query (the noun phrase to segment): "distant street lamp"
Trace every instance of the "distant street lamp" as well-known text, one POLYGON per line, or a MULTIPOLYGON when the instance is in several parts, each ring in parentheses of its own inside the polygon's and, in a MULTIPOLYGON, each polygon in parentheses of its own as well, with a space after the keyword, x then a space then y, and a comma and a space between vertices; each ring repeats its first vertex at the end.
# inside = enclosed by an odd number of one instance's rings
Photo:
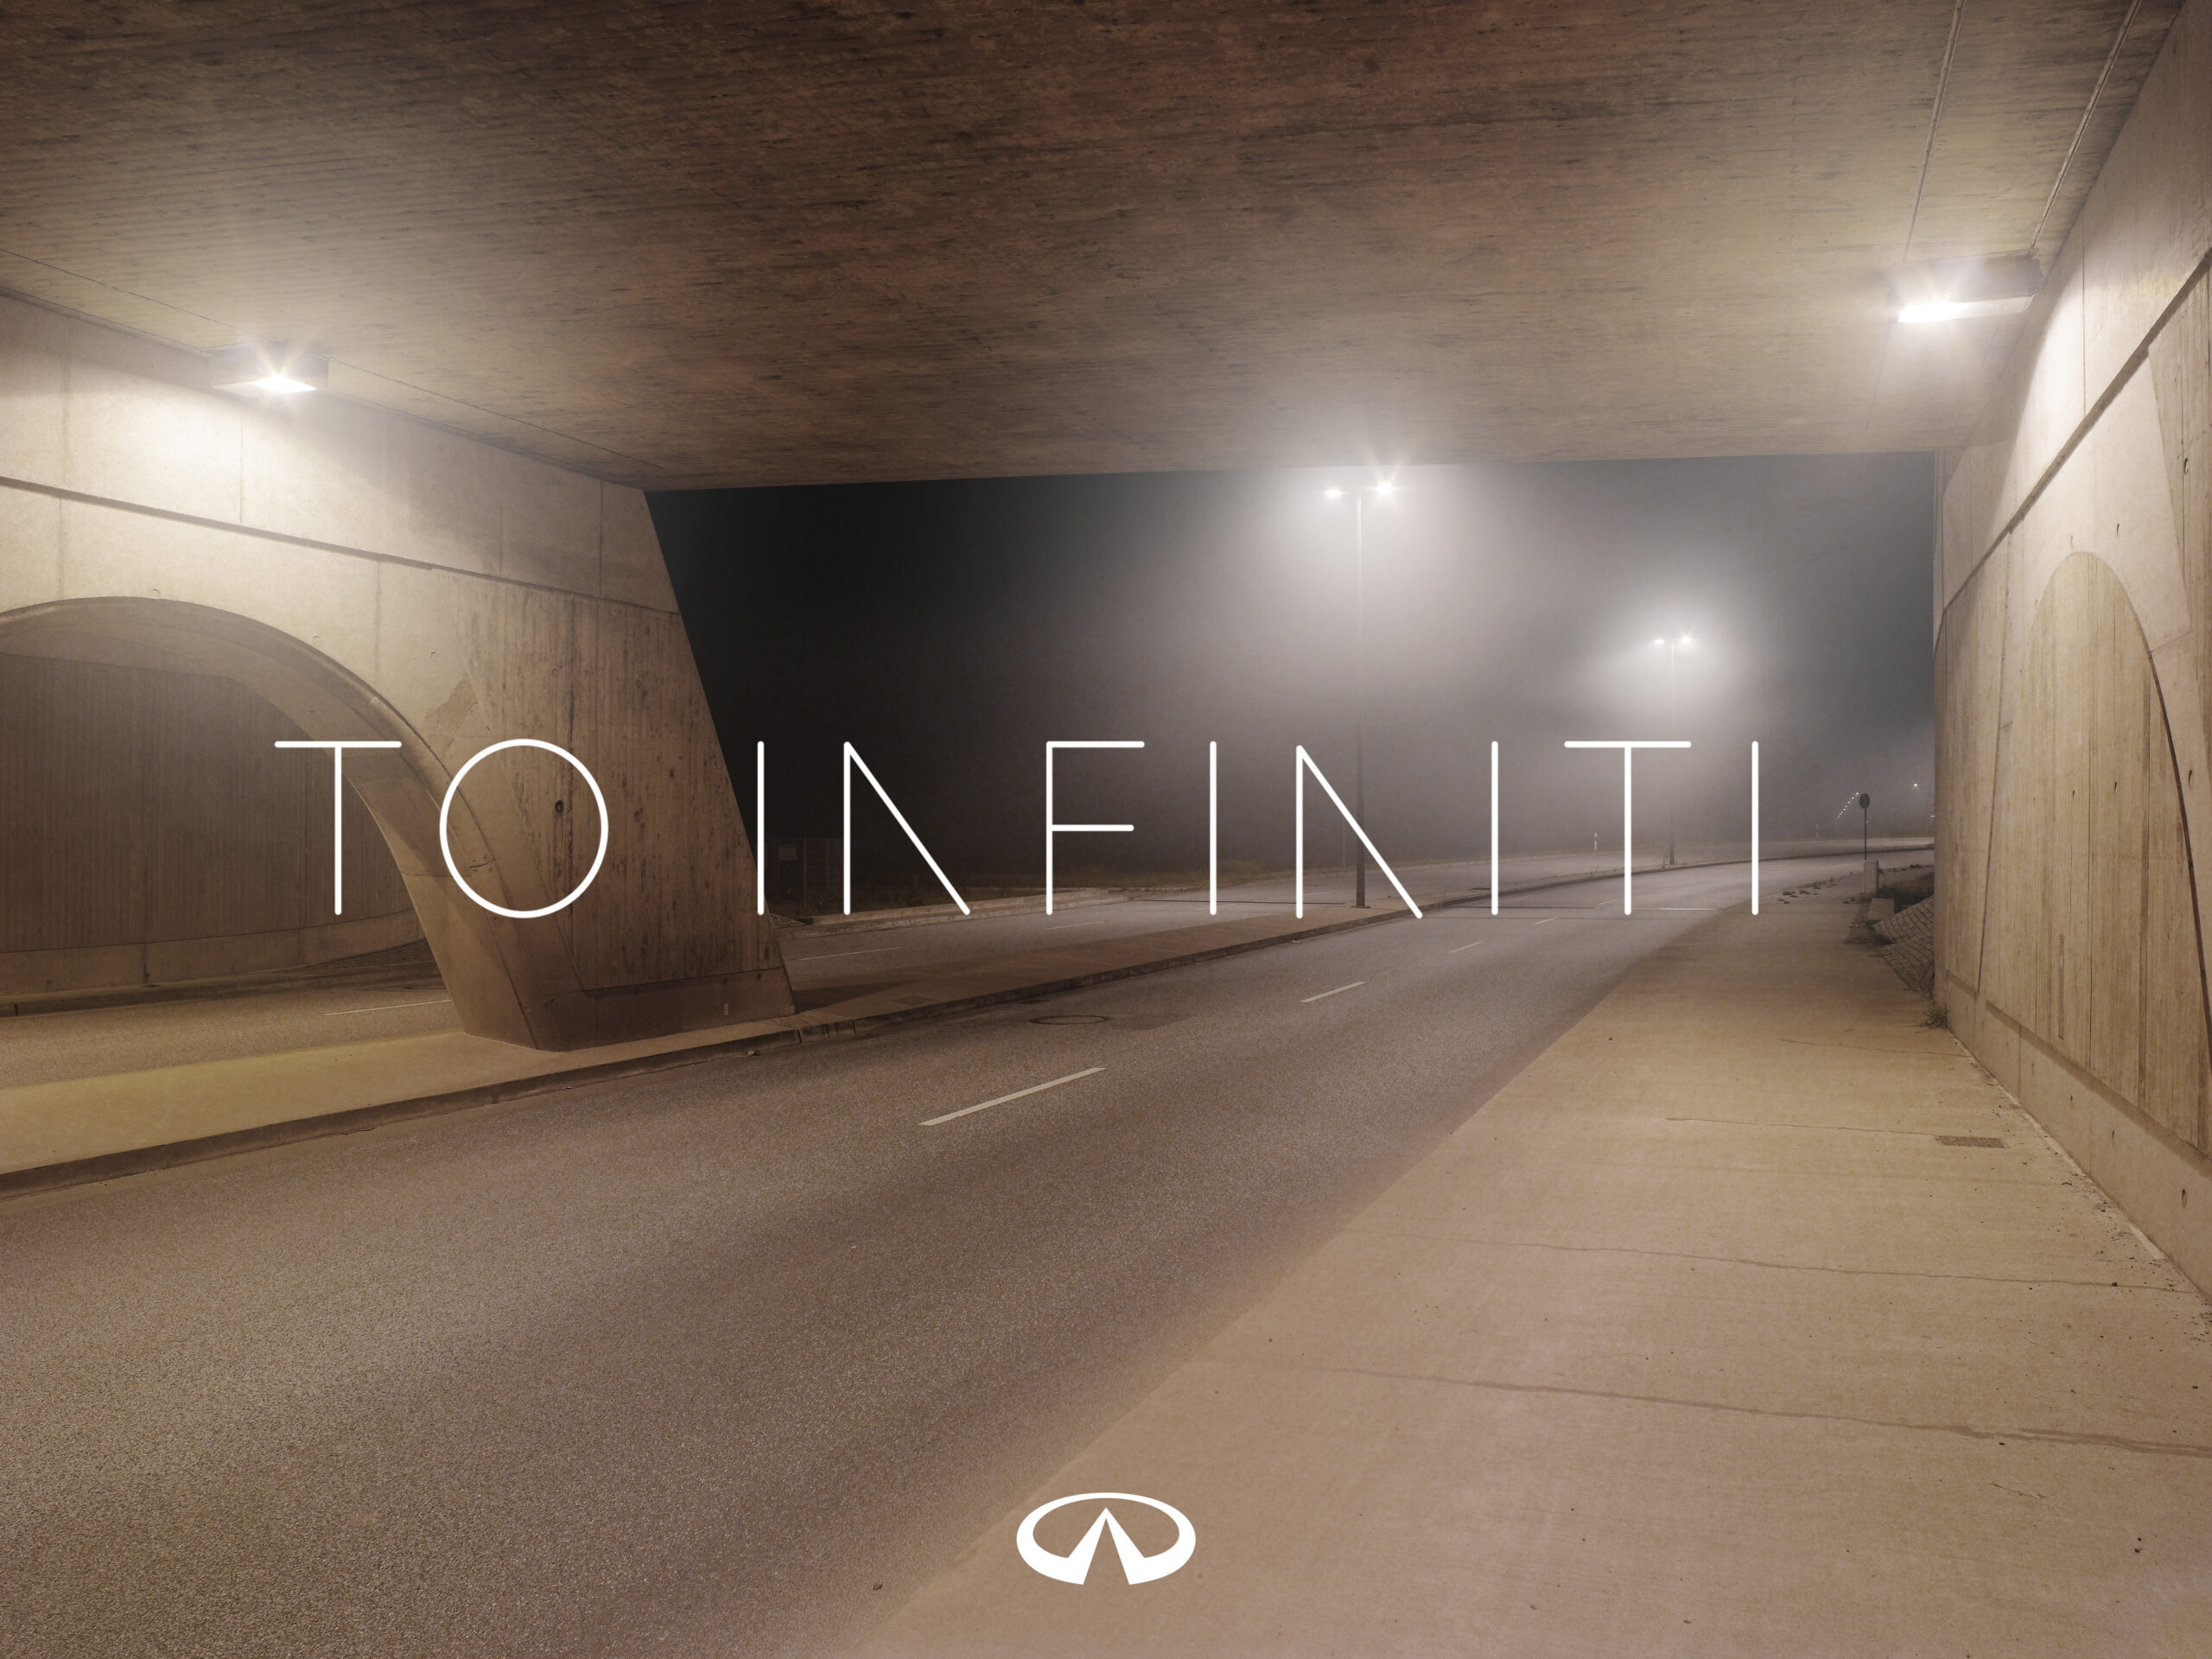
MULTIPOLYGON (((1355 601, 1355 767, 1352 793, 1352 815, 1363 827, 1366 823, 1363 793, 1363 758, 1365 646, 1363 567, 1363 499, 1368 493, 1387 500, 1395 494, 1395 485, 1387 480, 1351 491, 1355 505, 1354 576, 1355 601)), ((1364 846, 1354 847, 1355 907, 1367 908, 1364 846)), ((1325 499, 1340 500, 1348 492, 1333 486, 1324 491, 1325 499)))
MULTIPOLYGON (((1663 647, 1668 652, 1669 729, 1671 734, 1676 726, 1675 659, 1679 650, 1691 647, 1694 642, 1686 632, 1675 639, 1656 639, 1652 642, 1656 647, 1663 647)), ((1669 783, 1668 868, 1673 868, 1676 862, 1675 805, 1678 794, 1678 782, 1670 776, 1669 783)))

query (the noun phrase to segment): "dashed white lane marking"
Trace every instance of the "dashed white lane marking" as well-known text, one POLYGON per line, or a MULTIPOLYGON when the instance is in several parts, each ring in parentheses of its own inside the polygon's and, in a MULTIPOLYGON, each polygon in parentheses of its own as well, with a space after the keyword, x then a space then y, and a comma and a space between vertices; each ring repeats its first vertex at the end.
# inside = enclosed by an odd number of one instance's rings
POLYGON ((1466 950, 1474 948, 1484 941, 1478 940, 1448 950, 1446 954, 1458 954, 1466 950))
POLYGON ((439 1005, 450 1002, 451 997, 441 997, 426 1001, 397 1004, 377 1005, 366 1007, 323 1011, 323 1017, 333 1017, 344 1014, 352 1014, 439 1005))
POLYGON ((1532 925, 1535 926, 1548 925, 1558 918, 1547 918, 1532 925))
POLYGON ((930 1127, 1078 1080, 1102 1071, 1103 1067, 1091 1067, 1076 1073, 1019 1090, 924 1121, 922 1127, 930 1127))
POLYGON ((1367 982, 1356 982, 1300 1000, 1302 1003, 1310 1003, 1365 984, 1367 982))

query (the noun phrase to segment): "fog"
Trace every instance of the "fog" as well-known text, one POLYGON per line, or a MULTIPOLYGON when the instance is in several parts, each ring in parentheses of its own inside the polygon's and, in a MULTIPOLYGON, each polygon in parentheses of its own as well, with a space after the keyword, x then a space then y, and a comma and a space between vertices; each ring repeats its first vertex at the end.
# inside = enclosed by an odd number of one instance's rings
MULTIPOLYGON (((1061 755, 1060 820, 1135 823, 1135 833, 1064 840, 1067 865, 1194 870, 1205 860, 1207 741, 1220 743, 1222 856, 1280 869, 1291 859, 1293 747, 1302 742, 1348 800, 1353 786, 1357 646, 1353 501, 1324 490, 1393 483, 1364 504, 1366 820, 1392 861, 1485 852, 1489 743, 1501 744, 1502 842, 1509 853, 1619 842, 1618 756, 1564 750, 1566 739, 1688 738, 1690 752, 1637 757, 1637 843, 1659 844, 1671 796, 1683 842, 1746 836, 1751 741, 1762 743, 1764 831, 1775 838, 1857 830, 1845 801, 1868 790, 1875 834, 1927 834, 1932 809, 1932 464, 1914 454, 1026 479, 658 494, 652 505, 738 794, 750 817, 754 741, 769 744, 769 837, 837 835, 841 745, 849 740, 955 876, 1041 874, 1043 747, 1048 739, 1142 739, 1145 750, 1061 755), (1669 717, 1666 638, 1683 635, 1669 717)), ((855 798, 855 846, 887 858, 904 841, 862 783, 855 798)), ((1315 857, 1335 859, 1334 817, 1315 789, 1315 857)))

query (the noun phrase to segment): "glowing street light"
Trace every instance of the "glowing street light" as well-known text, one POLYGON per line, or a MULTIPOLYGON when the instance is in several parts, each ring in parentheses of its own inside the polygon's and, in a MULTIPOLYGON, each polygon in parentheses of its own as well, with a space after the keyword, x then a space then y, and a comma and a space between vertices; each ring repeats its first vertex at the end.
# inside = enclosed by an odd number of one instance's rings
MULTIPOLYGON (((1363 555, 1363 507, 1365 496, 1370 493, 1383 500, 1393 498, 1397 491, 1394 483, 1385 480, 1351 492, 1355 503, 1354 579, 1355 594, 1355 766, 1352 793, 1352 815, 1363 826, 1366 822, 1363 793, 1363 764, 1365 647, 1363 555)), ((1355 907, 1367 908, 1365 851, 1363 846, 1354 848, 1355 907)), ((1347 491, 1332 486, 1322 492, 1325 499, 1342 500, 1347 491)))
MULTIPOLYGON (((1694 642, 1685 632, 1676 639, 1656 638, 1652 641, 1655 647, 1664 648, 1668 653, 1669 729, 1671 733, 1676 727, 1675 662, 1679 651, 1693 648, 1694 642)), ((1676 826, 1675 804, 1678 791, 1677 784, 1670 777, 1669 786, 1668 868, 1676 864, 1676 826)))

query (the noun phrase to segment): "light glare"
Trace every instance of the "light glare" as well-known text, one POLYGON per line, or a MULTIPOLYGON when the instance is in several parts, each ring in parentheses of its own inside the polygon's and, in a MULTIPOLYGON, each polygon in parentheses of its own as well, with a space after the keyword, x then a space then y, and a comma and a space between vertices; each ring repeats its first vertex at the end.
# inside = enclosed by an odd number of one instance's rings
POLYGON ((327 358, 283 342, 245 342, 213 353, 207 382, 213 390, 237 394, 289 397, 321 389, 327 383, 327 358))
POLYGON ((2033 296, 2019 296, 1983 300, 1924 302, 1903 307, 1897 318, 1900 323, 1916 324, 2020 314, 2031 305, 2033 296))

